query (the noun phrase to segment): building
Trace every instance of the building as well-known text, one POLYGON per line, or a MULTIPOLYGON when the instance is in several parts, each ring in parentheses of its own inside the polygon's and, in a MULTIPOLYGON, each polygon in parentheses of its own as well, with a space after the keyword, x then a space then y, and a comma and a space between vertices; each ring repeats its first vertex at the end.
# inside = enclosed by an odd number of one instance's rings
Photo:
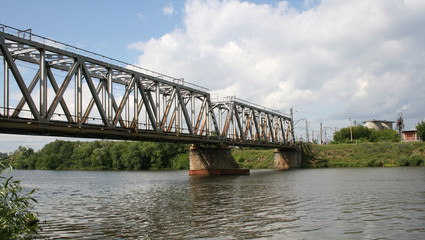
POLYGON ((405 141, 419 141, 418 135, 417 134, 417 130, 407 130, 402 132, 402 140, 405 141))
POLYGON ((374 120, 363 122, 364 124, 365 122, 365 127, 378 130, 388 129, 392 130, 393 129, 393 125, 394 121, 379 120, 375 120, 374 118, 374 120))

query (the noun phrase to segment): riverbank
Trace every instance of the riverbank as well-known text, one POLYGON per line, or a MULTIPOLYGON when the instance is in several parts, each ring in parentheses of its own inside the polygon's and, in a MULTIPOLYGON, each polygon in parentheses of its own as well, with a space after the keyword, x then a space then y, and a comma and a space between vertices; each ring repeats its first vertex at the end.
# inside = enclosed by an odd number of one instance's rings
MULTIPOLYGON (((406 142, 400 143, 382 142, 380 143, 342 144, 318 145, 308 144, 303 146, 303 159, 302 168, 325 168, 348 167, 384 167, 407 166, 425 166, 425 143, 421 142, 406 142)), ((264 168, 273 168, 273 151, 269 150, 233 149, 232 153, 241 168, 259 169, 264 168)))
MULTIPOLYGON (((48 144, 37 152, 31 149, 21 147, 10 156, 14 168, 22 169, 71 170, 142 170, 189 169, 189 145, 165 143, 106 141, 80 142, 56 141, 48 144)), ((405 143, 382 142, 380 143, 343 144, 315 145, 309 144, 303 146, 303 161, 301 167, 306 168, 367 167, 410 166, 425 166, 425 142, 405 143)), ((240 148, 234 147, 231 152, 241 168, 254 169, 274 169, 274 156, 273 149, 262 149, 240 148)))
POLYGON ((379 143, 344 144, 324 145, 309 145, 303 148, 303 167, 313 168, 320 167, 374 167, 411 166, 424 166, 425 160, 425 143, 419 142, 404 142, 400 143, 383 142, 379 143))

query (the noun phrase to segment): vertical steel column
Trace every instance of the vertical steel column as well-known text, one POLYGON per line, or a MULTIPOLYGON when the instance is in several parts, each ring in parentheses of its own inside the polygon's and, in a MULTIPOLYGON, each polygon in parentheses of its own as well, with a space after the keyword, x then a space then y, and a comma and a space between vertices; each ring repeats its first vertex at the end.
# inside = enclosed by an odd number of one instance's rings
POLYGON ((40 53, 40 102, 40 120, 42 121, 46 119, 47 113, 47 74, 46 69, 45 50, 41 48, 40 53))
POLYGON ((208 139, 211 133, 210 132, 210 116, 209 107, 211 103, 210 97, 208 95, 207 100, 207 104, 205 105, 206 109, 205 118, 206 116, 206 135, 208 139))
POLYGON ((236 113, 235 108, 232 109, 233 113, 232 117, 233 131, 233 139, 237 139, 237 134, 236 123, 237 125, 236 120, 237 115, 236 117, 237 111, 236 113))
POLYGON ((223 132, 222 123, 222 110, 220 106, 218 109, 219 123, 219 129, 221 133, 223 132))
POLYGON ((75 78, 75 122, 79 124, 77 125, 81 125, 82 121, 80 120, 82 120, 81 115, 82 117, 82 74, 81 67, 82 66, 78 67, 75 78))
POLYGON ((160 127, 160 84, 159 82, 155 82, 156 90, 156 123, 158 130, 160 127))
MULTIPOLYGON (((163 108, 164 114, 163 118, 165 116, 165 112, 167 108, 166 106, 167 102, 167 99, 165 94, 163 94, 162 96, 162 100, 163 106, 162 106, 163 108)), ((159 130, 163 131, 164 127, 165 129, 167 124, 167 120, 166 122, 165 120, 163 128, 159 130)), ((162 126, 162 121, 161 124, 162 126)))
POLYGON ((137 132, 138 128, 138 121, 139 123, 138 118, 139 113, 138 110, 138 94, 137 83, 135 82, 139 80, 137 79, 136 79, 136 81, 134 81, 134 128, 137 132))
POLYGON ((126 112, 125 117, 126 117, 125 122, 125 126, 128 128, 130 128, 131 123, 130 120, 130 95, 132 87, 128 83, 127 91, 129 92, 129 96, 127 97, 126 104, 126 109, 125 107, 126 112))
POLYGON ((109 124, 112 124, 113 118, 112 114, 113 104, 112 105, 113 91, 112 74, 112 69, 108 69, 107 80, 107 84, 108 102, 108 120, 109 124))
POLYGON ((4 115, 5 117, 9 117, 9 69, 7 61, 3 58, 4 62, 4 115))
MULTIPOLYGON (((150 121, 149 120, 148 112, 149 111, 145 110, 145 121, 146 125, 145 123, 146 129, 147 130, 149 130, 149 125, 150 121)), ((147 109, 148 106, 147 104, 149 103, 146 103, 144 104, 147 109)))
POLYGON ((192 92, 190 92, 191 96, 191 120, 192 126, 194 129, 195 125, 195 100, 194 93, 192 92))
MULTIPOLYGON (((107 88, 107 84, 108 83, 102 85, 102 101, 103 109, 105 112, 106 114, 108 110, 106 97, 107 93, 106 88, 107 88)), ((105 81, 105 79, 101 79, 101 81, 105 81)))
POLYGON ((241 131, 240 134, 242 139, 246 139, 245 133, 244 129, 245 129, 246 122, 245 111, 245 107, 241 107, 241 129, 240 127, 241 131))
POLYGON ((175 131, 178 135, 180 127, 179 124, 180 121, 179 120, 180 114, 179 113, 178 102, 178 98, 176 96, 174 99, 175 108, 174 106, 174 111, 176 115, 175 126, 175 131))

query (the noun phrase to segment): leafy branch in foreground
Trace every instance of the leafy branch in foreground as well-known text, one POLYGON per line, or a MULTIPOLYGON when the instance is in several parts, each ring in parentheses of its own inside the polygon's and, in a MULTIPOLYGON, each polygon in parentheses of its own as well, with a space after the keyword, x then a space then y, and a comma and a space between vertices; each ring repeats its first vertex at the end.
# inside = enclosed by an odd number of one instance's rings
MULTIPOLYGON (((31 212, 32 204, 38 202, 33 198, 31 196, 35 190, 28 193, 22 193, 22 188, 20 185, 20 181, 15 181, 12 176, 8 178, 0 175, 0 239, 30 239, 37 236, 37 232, 41 230, 36 213, 31 212)), ((0 174, 2 174, 8 170, 13 170, 6 163, 0 161, 0 174)))

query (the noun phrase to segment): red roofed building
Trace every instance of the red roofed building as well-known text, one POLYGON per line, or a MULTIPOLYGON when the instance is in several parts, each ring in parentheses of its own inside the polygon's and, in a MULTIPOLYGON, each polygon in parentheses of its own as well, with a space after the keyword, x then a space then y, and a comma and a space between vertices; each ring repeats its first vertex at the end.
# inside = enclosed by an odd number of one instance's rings
POLYGON ((402 140, 405 141, 419 141, 418 135, 417 134, 417 130, 407 130, 402 132, 402 140))

